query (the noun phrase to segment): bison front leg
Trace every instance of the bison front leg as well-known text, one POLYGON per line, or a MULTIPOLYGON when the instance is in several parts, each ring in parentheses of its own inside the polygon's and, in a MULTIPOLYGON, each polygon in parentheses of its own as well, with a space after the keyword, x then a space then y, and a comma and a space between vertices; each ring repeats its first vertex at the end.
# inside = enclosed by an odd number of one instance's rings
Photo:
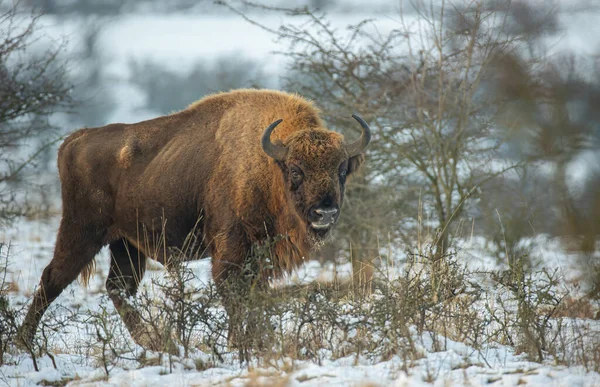
POLYGON ((110 244, 111 262, 109 273, 106 283, 107 292, 133 339, 138 345, 151 350, 161 352, 165 350, 173 354, 178 354, 178 350, 169 337, 164 338, 156 328, 145 324, 138 310, 128 301, 136 295, 140 282, 144 276, 146 265, 146 256, 123 239, 110 244))
POLYGON ((240 264, 225 260, 217 255, 213 257, 212 274, 228 317, 228 332, 227 339, 230 346, 238 347, 238 332, 243 326, 243 313, 240 306, 248 291, 240 279, 242 279, 242 272, 240 264))
POLYGON ((256 315, 255 309, 260 307, 254 304, 257 294, 263 293, 268 283, 261 278, 260 271, 252 262, 248 254, 249 249, 241 249, 237 251, 230 251, 226 246, 213 254, 212 274, 228 316, 228 341, 229 345, 238 349, 241 360, 249 360, 249 350, 256 346, 261 346, 260 340, 256 334, 257 325, 251 316, 256 315))

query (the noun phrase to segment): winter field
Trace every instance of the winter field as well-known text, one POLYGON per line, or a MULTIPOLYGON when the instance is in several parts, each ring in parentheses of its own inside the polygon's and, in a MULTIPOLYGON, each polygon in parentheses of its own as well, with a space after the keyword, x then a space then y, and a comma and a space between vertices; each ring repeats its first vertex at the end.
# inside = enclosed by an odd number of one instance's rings
MULTIPOLYGON (((583 297, 586 287, 576 254, 557 238, 541 235, 523 241, 533 267, 512 266, 498 260, 490 241, 477 236, 460 240, 440 262, 432 260, 427 237, 411 246, 387 246, 375 265, 374 284, 368 295, 355 293, 349 283, 353 264, 343 257, 332 261, 310 261, 293 274, 272 284, 273 294, 256 300, 259 317, 249 340, 250 361, 241 361, 239 352, 227 346, 227 318, 210 280, 210 258, 188 263, 178 279, 151 260, 136 301, 151 323, 169 334, 176 344, 179 354, 153 353, 134 344, 106 293, 104 284, 110 267, 107 248, 96 257, 95 272, 87 288, 76 282, 67 288, 46 314, 35 344, 39 350, 32 354, 10 347, 0 368, 0 384, 15 386, 59 385, 88 386, 318 386, 322 385, 357 386, 514 386, 600 386, 600 304, 583 297)), ((250 60, 258 65, 265 85, 276 89, 286 68, 285 47, 269 33, 228 13, 213 14, 200 6, 188 14, 161 14, 155 9, 94 22, 102 24, 95 47, 100 66, 101 87, 94 93, 111 95, 110 109, 94 121, 95 125, 143 120, 162 114, 148 106, 149 95, 136 83, 133 63, 151 62, 177 74, 191 74, 199 62, 250 60)), ((51 260, 60 217, 54 162, 40 180, 49 184, 50 214, 18 220, 7 229, 0 228, 0 286, 7 292, 17 323, 21 321, 45 266, 51 260)), ((66 51, 75 58, 87 49, 84 32, 90 20, 50 16, 41 18, 43 37, 36 45, 57 44, 66 36, 66 51)), ((332 20, 341 30, 368 17, 377 18, 373 29, 383 34, 398 26, 397 7, 378 0, 370 10, 364 10, 364 2, 342 2, 332 20)), ((596 15, 580 15, 553 45, 583 51, 597 49, 600 28, 596 15)), ((283 17, 256 13, 249 15, 272 27, 291 22, 283 17)), ((83 124, 67 115, 52 117, 67 133, 83 124)), ((70 73, 84 75, 91 70, 89 60, 71 61, 70 73)), ((575 165, 570 169, 569 177, 581 180, 585 174, 575 165)))
MULTIPOLYGON (((133 344, 120 323, 104 289, 109 260, 107 250, 98 255, 95 274, 87 289, 75 282, 65 290, 46 317, 49 321, 46 346, 52 357, 46 355, 36 358, 40 372, 34 371, 31 356, 23 353, 12 353, 4 366, 0 367, 0 382, 13 386, 56 385, 111 385, 116 386, 207 385, 291 385, 295 386, 328 385, 387 385, 410 386, 422 385, 451 386, 509 385, 594 386, 600 384, 600 374, 575 365, 565 366, 557 352, 557 359, 540 362, 530 361, 525 353, 517 354, 514 347, 495 343, 491 340, 477 348, 430 331, 418 332, 416 326, 407 326, 417 357, 407 358, 400 354, 385 356, 371 354, 367 351, 340 356, 325 348, 318 355, 319 361, 295 359, 283 356, 267 360, 258 360, 240 364, 237 353, 223 348, 219 361, 202 346, 192 349, 187 356, 170 356, 146 352, 133 344), (115 334, 114 341, 129 342, 117 356, 105 347, 105 358, 99 335, 106 335, 93 324, 102 314, 115 334), (60 320, 59 329, 51 325, 60 320)), ((45 266, 51 258, 58 217, 45 220, 24 220, 0 235, 1 240, 10 241, 10 258, 5 277, 9 287, 11 299, 17 306, 27 303, 45 266)), ((585 340, 599 340, 600 324, 598 320, 565 317, 555 319, 554 326, 560 320, 564 332, 554 340, 567 340, 565 350, 574 352, 568 356, 579 356, 577 345, 594 344, 585 340), (582 343, 576 344, 578 335, 586 335, 582 343)), ((314 261, 308 263, 285 281, 275 284, 280 287, 317 281, 324 282, 349 276, 349 263, 320 264, 314 261)), ((143 299, 156 301, 159 293, 156 284, 167 279, 164 267, 151 261, 142 287, 149 297, 143 299)), ((497 269, 493 259, 472 259, 486 256, 472 241, 457 255, 478 271, 486 268, 497 269)), ((535 249, 541 254, 552 257, 554 266, 567 275, 577 276, 569 267, 569 257, 552 241, 544 241, 545 249, 535 249)), ((205 259, 189 264, 195 276, 190 286, 208 287, 211 261, 205 259)), ((358 325, 340 337, 339 346, 351 341, 359 330, 358 325)), ((388 275, 392 277, 400 275, 403 258, 399 259, 388 275)), ((489 288, 486 293, 499 296, 502 290, 489 288)), ((480 278, 483 287, 493 286, 488 278, 480 278)), ((217 316, 224 312, 217 304, 213 313, 217 316)), ((507 318, 517 319, 516 312, 510 312, 507 318)), ((195 335, 203 335, 201 329, 195 335)))

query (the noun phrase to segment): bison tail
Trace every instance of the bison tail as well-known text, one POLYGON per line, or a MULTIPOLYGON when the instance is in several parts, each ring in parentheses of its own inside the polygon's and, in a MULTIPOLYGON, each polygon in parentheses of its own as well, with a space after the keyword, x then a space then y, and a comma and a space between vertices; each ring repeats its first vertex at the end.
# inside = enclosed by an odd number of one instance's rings
POLYGON ((96 264, 95 259, 93 259, 83 268, 80 274, 79 279, 80 285, 81 283, 83 287, 87 287, 89 283, 90 278, 92 277, 95 271, 96 264))

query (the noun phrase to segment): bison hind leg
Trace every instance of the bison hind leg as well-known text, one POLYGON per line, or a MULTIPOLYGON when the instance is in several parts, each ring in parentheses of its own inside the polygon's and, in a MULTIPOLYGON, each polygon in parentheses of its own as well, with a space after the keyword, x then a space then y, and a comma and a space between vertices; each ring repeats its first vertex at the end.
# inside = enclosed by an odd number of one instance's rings
POLYGON ((103 233, 101 229, 88 224, 83 224, 75 219, 63 216, 59 229, 53 258, 43 271, 38 289, 34 295, 32 303, 19 332, 19 344, 27 349, 31 349, 36 331, 43 315, 52 302, 61 294, 63 290, 75 280, 80 273, 84 273, 84 277, 89 278, 92 272, 94 258, 104 244, 103 233))
POLYGON ((178 351, 169 338, 162 338, 160 327, 154 327, 146 324, 136 307, 129 302, 130 298, 135 297, 146 268, 146 256, 140 251, 124 239, 110 243, 111 262, 106 285, 107 292, 133 339, 137 344, 145 348, 156 351, 167 351, 178 355, 178 351))

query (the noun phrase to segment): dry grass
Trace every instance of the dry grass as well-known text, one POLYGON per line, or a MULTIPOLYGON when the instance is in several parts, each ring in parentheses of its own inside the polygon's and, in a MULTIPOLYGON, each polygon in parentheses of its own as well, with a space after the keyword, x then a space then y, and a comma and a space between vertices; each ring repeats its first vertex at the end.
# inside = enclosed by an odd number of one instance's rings
MULTIPOLYGON (((256 286, 252 276, 232 280, 229 298, 235 298, 238 314, 237 340, 228 343, 227 333, 230 322, 223 310, 220 295, 213 283, 202 284, 184 262, 170 268, 170 275, 143 288, 133 303, 143 318, 143 323, 163 340, 165 349, 174 342, 182 349, 181 356, 194 359, 198 351, 211 355, 210 359, 196 360, 192 368, 204 370, 224 362, 235 348, 237 359, 251 366, 249 385, 287 385, 298 361, 323 362, 351 356, 357 365, 363 360, 378 362, 400 357, 403 371, 407 372, 424 355, 420 341, 425 336, 431 339, 433 351, 447 350, 446 338, 467 344, 476 350, 490 344, 507 345, 537 361, 551 360, 566 365, 580 364, 590 370, 598 370, 600 357, 600 333, 579 322, 596 317, 597 307, 592 300, 574 298, 564 291, 565 285, 556 273, 526 271, 524 259, 515 261, 510 269, 499 272, 468 270, 454 252, 438 255, 433 248, 407 253, 407 259, 388 268, 385 259, 377 266, 368 293, 348 281, 318 282, 275 288, 256 286), (272 370, 266 375, 260 368, 272 370)), ((77 317, 96 333, 80 350, 92 357, 108 377, 115 366, 131 360, 132 353, 136 353, 139 366, 170 364, 180 358, 167 355, 150 357, 136 351, 120 318, 111 307, 101 307, 98 311, 78 312, 77 317)), ((47 349, 48 338, 61 333, 61 326, 70 316, 59 318, 49 315, 53 327, 44 326, 36 348, 41 352, 56 353, 47 349)), ((19 313, 6 304, 1 311, 5 322, 7 313, 19 313)), ((4 282, 2 289, 5 295, 11 284, 4 282)), ((301 383, 306 376, 296 375, 297 381, 301 383)), ((437 381, 436 373, 431 373, 427 377, 437 381)), ((101 305, 111 305, 107 297, 101 305)))
MULTIPOLYGON (((589 297, 575 298, 568 296, 563 300, 554 313, 554 317, 562 317, 586 319, 591 319, 600 320, 600 309, 599 305, 594 303, 589 297)), ((543 313, 548 311, 547 307, 541 311, 543 313)))
POLYGON ((153 283, 153 293, 142 292, 136 304, 144 316, 144 321, 154 332, 172 332, 166 339, 183 346, 186 357, 198 349, 213 355, 211 364, 200 364, 201 369, 223 361, 223 355, 235 348, 239 359, 277 370, 285 375, 292 371, 296 360, 307 360, 317 363, 352 355, 357 363, 363 358, 386 360, 399 355, 404 361, 406 369, 423 356, 411 328, 432 338, 434 350, 446 350, 445 338, 465 343, 476 349, 495 343, 511 346, 536 361, 551 359, 566 364, 582 364, 590 369, 598 369, 594 362, 598 348, 589 348, 590 337, 583 327, 576 336, 566 334, 564 318, 590 318, 595 310, 591 301, 577 300, 566 296, 556 273, 524 271, 525 259, 516 260, 512 268, 501 272, 472 272, 467 269, 453 252, 440 256, 433 249, 415 254, 409 253, 403 268, 393 280, 381 275, 390 269, 378 267, 369 292, 363 292, 349 281, 319 282, 275 288, 256 287, 247 275, 231 281, 229 299, 233 299, 239 313, 236 340, 227 342, 228 320, 220 307, 221 299, 213 284, 199 285, 193 274, 184 264, 172 272, 170 280, 153 283), (573 348, 587 348, 585 356, 573 354, 573 348), (492 279, 492 285, 487 287, 481 285, 481 278, 492 279))
POLYGON ((248 376, 248 380, 245 384, 246 387, 284 387, 289 385, 290 381, 289 376, 282 376, 280 372, 272 371, 268 371, 260 370, 256 369, 251 371, 248 376))

